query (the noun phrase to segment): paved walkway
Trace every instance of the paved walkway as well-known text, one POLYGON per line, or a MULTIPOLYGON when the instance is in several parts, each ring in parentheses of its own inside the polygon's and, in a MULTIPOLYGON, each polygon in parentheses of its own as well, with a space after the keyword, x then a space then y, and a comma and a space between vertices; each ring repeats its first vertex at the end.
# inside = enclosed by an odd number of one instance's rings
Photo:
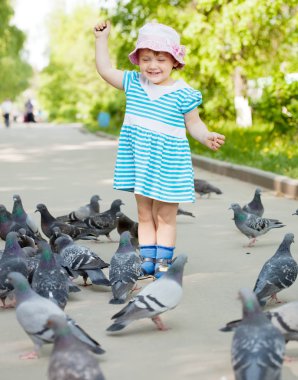
MULTIPOLYGON (((90 287, 72 295, 66 309, 89 333, 101 343, 106 352, 99 360, 107 380, 176 380, 187 379, 214 380, 233 380, 233 374, 230 362, 230 351, 232 334, 217 331, 226 321, 240 317, 241 313, 240 302, 236 299, 238 289, 244 286, 252 287, 262 265, 275 251, 286 232, 294 232, 297 236, 298 217, 290 215, 298 208, 298 201, 275 196, 273 192, 264 192, 262 197, 266 216, 282 220, 287 226, 282 229, 274 230, 259 239, 255 248, 242 248, 248 241, 235 227, 232 218, 232 211, 227 209, 233 201, 243 204, 251 199, 255 189, 254 185, 195 168, 195 176, 209 181, 222 189, 223 195, 212 195, 209 200, 198 198, 196 204, 184 204, 183 209, 194 212, 196 219, 178 216, 178 233, 176 254, 186 253, 189 259, 185 269, 183 301, 176 309, 163 315, 163 319, 171 329, 165 332, 157 331, 150 320, 137 321, 117 336, 106 336, 105 329, 109 326, 111 317, 120 307, 108 304, 110 292, 100 287, 90 287)), ((88 202, 91 195, 98 193, 102 197, 101 208, 105 211, 114 199, 121 198, 125 204, 122 211, 136 220, 136 210, 133 196, 129 193, 114 191, 112 187, 113 167, 117 146, 115 141, 102 139, 81 131, 77 126, 59 126, 43 125, 25 126, 21 125, 8 129, 0 128, 0 202, 11 210, 13 194, 20 194, 27 212, 34 212, 36 204, 45 203, 53 215, 60 215, 88 202)), ((46 379, 46 372, 51 346, 43 347, 41 358, 35 361, 20 361, 18 355, 32 349, 32 343, 17 323, 14 310, 0 310, 1 345, 0 350, 0 375, 3 380, 46 379)), ((102 243, 82 242, 91 247, 105 260, 109 260, 118 243, 109 243, 103 236, 102 243)), ((283 380, 298 379, 298 362, 284 363, 283 380)), ((284 302, 297 300, 298 286, 298 281, 291 288, 281 293, 280 297, 284 302)), ((298 358, 298 342, 287 345, 287 354, 298 358)), ((297 258, 297 243, 292 246, 293 256, 297 258)), ((111 235, 116 241, 118 237, 115 230, 111 235)), ((34 214, 38 223, 40 214, 34 214)), ((5 245, 0 241, 0 249, 5 245)))

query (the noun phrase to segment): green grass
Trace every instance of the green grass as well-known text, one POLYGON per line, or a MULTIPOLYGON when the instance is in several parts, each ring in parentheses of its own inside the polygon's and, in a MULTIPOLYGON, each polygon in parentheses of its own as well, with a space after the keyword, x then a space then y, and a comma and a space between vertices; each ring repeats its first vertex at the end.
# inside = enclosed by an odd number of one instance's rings
MULTIPOLYGON (((274 133, 271 125, 259 123, 255 123, 253 127, 247 128, 239 128, 233 122, 229 121, 224 123, 220 123, 216 128, 208 128, 223 134, 226 136, 226 142, 222 148, 216 152, 210 150, 189 136, 189 140, 192 153, 198 154, 216 159, 233 163, 257 168, 293 178, 298 179, 298 133, 294 134, 286 134, 282 135, 274 133)), ((100 128, 94 123, 88 123, 87 128, 93 132, 100 130, 108 134, 119 135, 119 127, 100 128)), ((111 125, 121 125, 121 120, 116 121, 112 120, 111 125)))

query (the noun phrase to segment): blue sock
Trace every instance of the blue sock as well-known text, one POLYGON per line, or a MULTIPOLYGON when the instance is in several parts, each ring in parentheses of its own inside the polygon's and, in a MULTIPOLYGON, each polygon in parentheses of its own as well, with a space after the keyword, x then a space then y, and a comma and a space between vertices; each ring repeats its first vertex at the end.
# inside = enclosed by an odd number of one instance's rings
POLYGON ((140 248, 140 254, 142 261, 143 261, 141 266, 144 273, 145 274, 153 274, 154 272, 155 267, 156 249, 156 245, 141 245, 140 248))
POLYGON ((158 278, 162 276, 166 271, 168 267, 171 263, 174 252, 175 247, 169 247, 158 245, 156 247, 156 256, 155 273, 155 277, 158 278), (160 264, 161 266, 160 270, 159 268, 160 264), (166 270, 161 270, 164 269, 166 270))

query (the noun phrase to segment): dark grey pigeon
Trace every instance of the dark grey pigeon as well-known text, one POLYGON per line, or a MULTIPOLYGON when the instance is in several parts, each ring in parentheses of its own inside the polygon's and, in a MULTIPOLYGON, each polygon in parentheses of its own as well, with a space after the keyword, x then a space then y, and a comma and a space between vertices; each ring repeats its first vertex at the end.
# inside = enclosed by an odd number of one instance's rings
POLYGON ((16 272, 12 272, 7 276, 14 288, 16 300, 16 316, 18 321, 24 330, 30 337, 34 344, 34 351, 31 352, 22 356, 23 359, 30 359, 38 357, 38 354, 43 344, 53 343, 54 337, 53 331, 45 326, 49 317, 56 315, 66 319, 69 327, 74 335, 81 341, 93 352, 97 354, 100 354, 104 352, 100 346, 101 345, 88 335, 77 323, 64 313, 64 312, 60 307, 50 300, 39 295, 33 290, 31 288, 27 280, 22 274, 16 272))
POLYGON ((253 214, 248 213, 242 210, 241 206, 237 203, 233 203, 230 207, 234 213, 234 221, 237 228, 246 236, 250 239, 252 239, 247 246, 252 247, 255 243, 257 237, 262 235, 275 228, 280 228, 285 226, 283 223, 276 219, 271 219, 259 217, 253 214))
POLYGON ((159 315, 167 311, 175 308, 181 300, 183 291, 182 288, 182 281, 184 266, 187 261, 187 255, 179 255, 173 262, 173 263, 165 274, 157 280, 144 287, 138 295, 128 303, 125 307, 112 317, 115 321, 106 331, 113 332, 118 331, 123 329, 133 321, 144 318, 151 318, 159 330, 166 330, 166 329, 159 315))
POLYGON ((86 218, 84 221, 89 227, 98 229, 99 231, 102 230, 102 234, 101 232, 100 235, 104 235, 108 237, 110 240, 110 232, 115 229, 117 225, 116 220, 116 214, 121 211, 120 207, 125 204, 119 199, 112 201, 112 203, 110 209, 104 212, 92 217, 86 218))
POLYGON ((0 298, 3 304, 3 308, 7 308, 13 305, 6 305, 5 302, 6 298, 12 293, 13 289, 12 285, 7 282, 7 276, 11 271, 20 272, 26 277, 28 276, 28 268, 26 262, 26 258, 18 242, 18 234, 15 232, 9 232, 6 237, 6 241, 5 248, 0 261, 0 298))
MULTIPOLYGON (((298 301, 293 301, 295 302, 290 302, 275 308, 273 308, 268 311, 264 312, 265 315, 272 323, 283 335, 286 341, 298 341, 298 301)), ((234 331, 238 327, 242 320, 234 320, 227 323, 220 331, 227 332, 234 331)))
POLYGON ((89 277, 92 283, 98 285, 111 286, 109 281, 104 274, 102 270, 103 268, 107 268, 109 264, 103 261, 97 254, 93 252, 87 247, 76 244, 70 237, 62 236, 57 239, 55 243, 59 254, 63 260, 63 266, 67 268, 76 276, 80 275, 83 276, 84 281, 84 285, 87 286, 87 278, 89 277))
POLYGON ((235 380, 281 380, 281 373, 285 350, 285 341, 283 335, 272 324, 262 312, 260 306, 254 293, 248 289, 241 289, 239 293, 243 308, 243 319, 239 326, 236 328, 232 343, 232 364, 235 376, 235 380))
POLYGON ((200 196, 207 195, 210 197, 211 193, 222 194, 222 191, 218 188, 214 186, 205 180, 198 179, 194 179, 194 184, 195 192, 199 193, 200 196))
POLYGON ((292 214, 293 215, 298 215, 298 209, 292 214))
POLYGON ((243 206, 243 210, 249 213, 253 214, 257 216, 262 217, 264 213, 264 208, 261 199, 261 192, 262 192, 260 188, 256 188, 254 196, 251 202, 243 206))
POLYGON ((80 234, 81 233, 80 229, 74 226, 61 222, 59 222, 56 218, 51 215, 47 208, 44 204, 39 204, 35 207, 37 208, 36 212, 40 212, 41 216, 41 228, 44 234, 49 238, 52 236, 52 231, 54 227, 59 227, 62 233, 66 234, 72 237, 73 238, 77 238, 80 234))
POLYGON ((48 243, 44 242, 39 242, 38 245, 41 251, 41 254, 38 266, 34 272, 31 285, 33 290, 35 290, 37 294, 49 299, 57 304, 63 309, 65 308, 68 299, 69 287, 69 278, 62 269, 56 262, 55 258, 48 243))
POLYGON ((27 214, 23 207, 22 201, 20 196, 16 194, 16 195, 13 196, 14 204, 13 203, 12 218, 15 224, 11 227, 11 231, 17 231, 21 228, 25 229, 27 235, 37 239, 43 239, 34 220, 31 216, 27 214))
POLYGON ((294 235, 291 233, 287 233, 275 254, 268 260, 266 262, 262 268, 255 285, 254 290, 261 305, 264 306, 269 298, 273 298, 277 300, 276 294, 282 290, 291 286, 296 280, 298 271, 296 262, 293 258, 290 251, 290 247, 294 240, 294 235))
POLYGON ((6 236, 11 229, 11 228, 14 223, 13 218, 12 220, 12 215, 9 213, 4 205, 0 204, 0 237, 2 240, 6 240, 6 236))
POLYGON ((111 260, 109 271, 109 277, 112 289, 113 295, 113 299, 110 300, 110 303, 115 304, 124 304, 129 294, 132 290, 142 272, 141 269, 141 261, 134 248, 131 243, 131 236, 129 231, 126 231, 121 234, 120 239, 119 246, 117 250, 113 256, 111 260))
POLYGON ((136 222, 131 219, 123 213, 121 212, 117 212, 116 217, 116 226, 118 234, 121 235, 124 231, 129 231, 131 235, 131 239, 132 245, 136 248, 138 248, 139 244, 138 237, 138 222, 136 222))
POLYGON ((81 221, 91 216, 93 216, 99 213, 100 209, 99 202, 101 199, 99 195, 93 195, 90 200, 90 203, 83 206, 74 211, 73 211, 67 215, 62 216, 55 218, 58 220, 64 222, 69 222, 81 220, 81 221))
POLYGON ((53 329, 54 335, 54 345, 49 362, 48 373, 48 380, 104 380, 104 377, 100 368, 97 360, 83 344, 74 336, 65 319, 57 315, 53 315, 48 320, 45 327, 53 329))
POLYGON ((184 210, 179 207, 178 207, 177 211, 177 215, 184 215, 189 216, 194 218, 195 217, 193 213, 189 212, 184 210))

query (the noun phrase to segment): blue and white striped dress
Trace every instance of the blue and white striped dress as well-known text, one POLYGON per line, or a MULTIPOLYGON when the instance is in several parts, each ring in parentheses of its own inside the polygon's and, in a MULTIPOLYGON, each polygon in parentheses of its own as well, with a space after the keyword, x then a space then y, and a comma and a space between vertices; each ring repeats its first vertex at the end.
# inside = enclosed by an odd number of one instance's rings
POLYGON ((186 129, 183 115, 195 108, 202 103, 202 96, 200 92, 193 89, 182 80, 176 81, 173 85, 167 86, 156 85, 150 82, 140 73, 133 71, 125 71, 123 85, 126 95, 126 112, 119 139, 119 144, 114 176, 114 189, 129 191, 161 201, 173 203, 194 202, 195 198, 191 155, 188 141, 186 135, 186 129))

